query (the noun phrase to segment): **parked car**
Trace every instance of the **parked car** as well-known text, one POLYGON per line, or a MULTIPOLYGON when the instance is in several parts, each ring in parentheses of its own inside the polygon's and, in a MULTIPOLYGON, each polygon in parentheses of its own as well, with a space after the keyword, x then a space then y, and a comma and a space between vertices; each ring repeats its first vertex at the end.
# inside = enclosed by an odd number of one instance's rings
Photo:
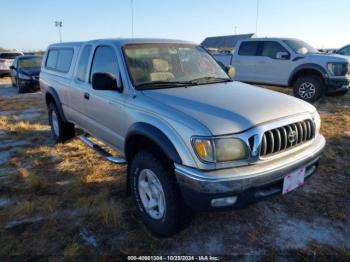
POLYGON ((75 127, 80 127, 89 135, 99 140, 119 153, 118 157, 112 155, 97 145, 86 135, 80 136, 81 140, 106 159, 117 164, 127 164, 127 189, 132 195, 139 214, 145 225, 157 235, 168 236, 176 232, 189 222, 193 210, 218 210, 243 207, 251 203, 276 194, 287 193, 304 183, 317 169, 321 152, 325 145, 325 139, 320 133, 320 118, 314 106, 293 97, 231 80, 232 70, 225 72, 205 49, 191 42, 155 39, 112 39, 84 42, 55 44, 48 47, 40 76, 40 88, 48 108, 48 115, 53 137, 56 142, 63 142, 75 136, 75 127))
POLYGON ((319 48, 321 49, 316 49, 321 53, 326 53, 331 54, 336 52, 336 49, 330 48, 319 48))
POLYGON ((339 49, 334 52, 336 54, 348 56, 350 56, 350 45, 346 45, 348 46, 345 46, 339 49))
POLYGON ((1 53, 0 54, 0 77, 2 77, 6 75, 10 75, 10 67, 17 56, 21 56, 24 54, 21 52, 3 52, 1 53))
POLYGON ((344 56, 320 53, 315 49, 303 41, 295 39, 273 38, 252 38, 238 41, 235 53, 228 54, 216 53, 213 57, 224 66, 231 65, 235 67, 236 71, 235 80, 252 83, 256 83, 292 87, 295 96, 309 102, 314 102, 327 93, 347 94, 350 84, 350 73, 349 58, 344 56))
POLYGON ((26 55, 24 56, 18 56, 10 67, 11 81, 13 86, 17 87, 18 93, 23 93, 30 90, 39 90, 39 77, 43 56, 35 55, 26 55))

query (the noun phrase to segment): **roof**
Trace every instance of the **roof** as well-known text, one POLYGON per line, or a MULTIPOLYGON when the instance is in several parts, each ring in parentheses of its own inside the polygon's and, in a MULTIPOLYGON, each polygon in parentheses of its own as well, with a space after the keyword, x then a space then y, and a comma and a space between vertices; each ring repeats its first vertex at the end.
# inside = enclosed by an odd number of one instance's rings
POLYGON ((75 46, 79 47, 80 46, 84 43, 86 42, 81 41, 79 42, 71 42, 55 43, 50 45, 50 47, 66 47, 64 46, 70 47, 75 46))
POLYGON ((261 37, 260 38, 256 38, 248 39, 246 40, 257 41, 265 41, 272 40, 270 41, 289 40, 298 40, 300 39, 293 38, 277 37, 264 37, 266 38, 261 37))
POLYGON ((201 43, 204 47, 209 48, 222 48, 233 49, 238 41, 240 40, 252 38, 256 35, 252 33, 250 34, 232 35, 222 36, 208 37, 201 43))
POLYGON ((0 52, 0 54, 23 54, 23 52, 19 51, 4 51, 0 52))
POLYGON ((148 38, 113 38, 111 39, 97 39, 84 42, 72 42, 58 43, 50 45, 50 47, 56 47, 61 46, 59 47, 70 46, 80 46, 85 43, 93 43, 95 44, 100 42, 103 43, 107 43, 107 42, 115 44, 122 46, 128 44, 134 44, 161 43, 165 43, 186 44, 192 44, 196 45, 196 43, 191 42, 187 41, 168 39, 148 38))

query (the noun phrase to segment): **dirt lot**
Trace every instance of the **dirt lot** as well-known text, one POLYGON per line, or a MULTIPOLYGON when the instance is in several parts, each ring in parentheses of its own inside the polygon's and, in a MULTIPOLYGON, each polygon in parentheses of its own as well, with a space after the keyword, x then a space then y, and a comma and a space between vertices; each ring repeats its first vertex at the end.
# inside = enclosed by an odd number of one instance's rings
MULTIPOLYGON (((198 213, 189 228, 172 238, 166 239, 158 239, 149 234, 139 221, 130 197, 125 196, 125 167, 121 167, 105 162, 76 138, 63 145, 54 145, 51 140, 45 105, 41 99, 41 93, 17 95, 14 88, 9 86, 9 78, 2 78, 0 84, 0 258, 10 255, 41 256, 55 256, 60 259, 78 255, 86 255, 91 258, 131 254, 136 255, 190 255, 234 255, 239 257, 250 256, 259 260, 274 260, 282 256, 288 255, 290 259, 319 258, 326 260, 328 255, 341 260, 350 260, 350 95, 343 97, 329 97, 317 104, 323 121, 322 132, 327 138, 327 147, 318 173, 301 188, 289 195, 276 197, 253 205, 246 209, 237 211, 214 213, 198 213)), ((278 91, 290 92, 286 89, 272 88, 278 91)))

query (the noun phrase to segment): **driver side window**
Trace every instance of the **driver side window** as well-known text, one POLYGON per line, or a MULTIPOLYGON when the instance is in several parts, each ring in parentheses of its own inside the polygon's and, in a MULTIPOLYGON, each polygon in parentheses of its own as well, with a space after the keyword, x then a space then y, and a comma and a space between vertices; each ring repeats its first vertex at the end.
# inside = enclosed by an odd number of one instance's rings
POLYGON ((117 57, 115 52, 113 48, 109 46, 100 46, 96 48, 92 64, 90 76, 90 82, 92 82, 92 77, 94 73, 109 73, 113 75, 116 79, 119 71, 118 68, 117 61, 117 57))
POLYGON ((276 59, 277 57, 277 53, 282 52, 289 53, 280 43, 271 41, 267 41, 263 43, 262 56, 271 57, 269 58, 276 59))

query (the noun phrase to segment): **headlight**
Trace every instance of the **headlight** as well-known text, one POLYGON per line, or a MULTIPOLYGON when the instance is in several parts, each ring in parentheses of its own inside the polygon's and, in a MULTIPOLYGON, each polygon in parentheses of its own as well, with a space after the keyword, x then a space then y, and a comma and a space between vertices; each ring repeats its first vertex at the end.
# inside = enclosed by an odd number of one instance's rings
POLYGON ((235 138, 220 138, 216 139, 193 139, 193 146, 199 158, 207 162, 226 162, 245 159, 248 157, 248 151, 247 147, 243 141, 239 139, 235 138))
POLYGON ((316 132, 319 133, 321 126, 321 119, 319 113, 316 111, 317 112, 313 113, 312 117, 314 121, 316 128, 316 132))
POLYGON ((18 76, 20 79, 29 80, 31 79, 31 77, 22 73, 19 73, 18 76))
POLYGON ((328 70, 330 71, 333 76, 345 76, 347 74, 347 70, 348 68, 347 64, 343 63, 328 63, 327 66, 328 70))

